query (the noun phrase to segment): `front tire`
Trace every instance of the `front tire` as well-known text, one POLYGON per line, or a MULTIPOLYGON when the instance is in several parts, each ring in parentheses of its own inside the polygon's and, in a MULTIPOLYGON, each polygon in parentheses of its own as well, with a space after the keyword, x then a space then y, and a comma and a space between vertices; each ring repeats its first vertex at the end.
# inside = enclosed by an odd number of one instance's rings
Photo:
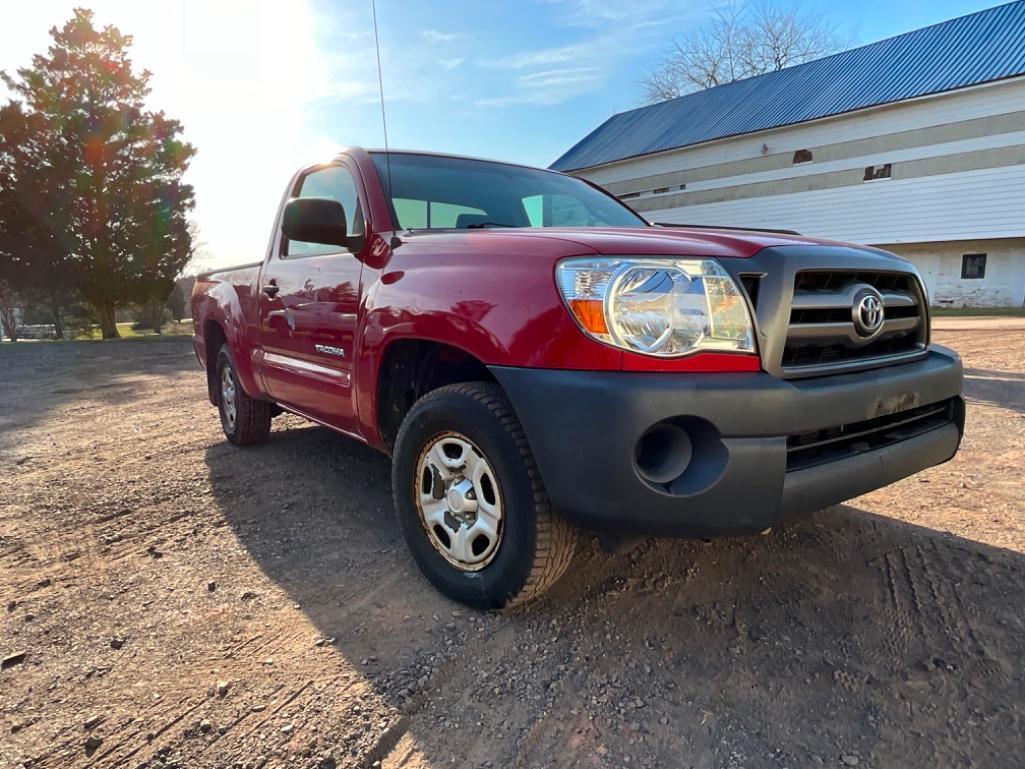
POLYGON ((270 432, 273 404, 251 398, 242 388, 229 346, 224 343, 218 354, 215 374, 217 378, 217 403, 223 430, 228 440, 238 446, 247 446, 265 442, 270 432))
POLYGON ((478 609, 497 609, 528 602, 552 586, 566 571, 575 549, 576 533, 572 526, 552 511, 530 447, 510 404, 495 384, 476 382, 451 385, 432 391, 416 402, 405 418, 395 441, 392 473, 393 497, 404 537, 421 571, 444 595, 478 609))

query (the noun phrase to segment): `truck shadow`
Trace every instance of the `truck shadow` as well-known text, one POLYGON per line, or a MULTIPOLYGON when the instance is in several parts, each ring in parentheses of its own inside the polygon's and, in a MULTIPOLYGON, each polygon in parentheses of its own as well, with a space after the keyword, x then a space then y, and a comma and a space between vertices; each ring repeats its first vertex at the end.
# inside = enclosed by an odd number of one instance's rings
POLYGON ((794 522, 767 536, 711 542, 653 540, 610 557, 585 540, 567 576, 542 600, 516 612, 480 616, 444 599, 420 577, 393 522, 387 458, 321 428, 302 427, 286 418, 264 446, 244 453, 219 443, 205 455, 215 498, 242 546, 391 706, 404 715, 410 738, 431 765, 490 766, 599 765, 633 756, 633 765, 766 766, 837 765, 844 754, 874 766, 1011 766, 1025 711, 1025 685, 1019 665, 1025 657, 1025 556, 841 505, 794 522))
POLYGON ((965 370, 965 394, 968 399, 1025 414, 1025 373, 1003 370, 969 368, 965 370))

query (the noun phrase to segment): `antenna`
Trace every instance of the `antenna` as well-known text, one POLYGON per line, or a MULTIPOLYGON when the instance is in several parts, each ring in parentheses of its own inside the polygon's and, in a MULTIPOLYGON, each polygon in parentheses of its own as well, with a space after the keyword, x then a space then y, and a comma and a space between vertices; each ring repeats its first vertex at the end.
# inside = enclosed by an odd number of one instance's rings
MULTIPOLYGON (((376 0, 371 0, 372 8, 375 43, 378 79, 385 153, 386 157, 387 193, 389 206, 392 210, 394 225, 398 227, 398 222, 395 216, 394 207, 391 201, 393 195, 389 145, 388 140, 381 59, 376 10, 376 0)), ((397 236, 393 236, 391 244, 393 249, 401 242, 397 236)))

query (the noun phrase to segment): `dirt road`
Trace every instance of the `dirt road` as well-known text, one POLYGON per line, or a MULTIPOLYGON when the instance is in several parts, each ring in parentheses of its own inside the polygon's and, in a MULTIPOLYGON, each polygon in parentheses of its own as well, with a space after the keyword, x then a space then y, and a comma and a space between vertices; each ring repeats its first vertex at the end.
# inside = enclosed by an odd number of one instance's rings
POLYGON ((938 337, 963 352, 968 370, 969 427, 961 456, 948 465, 763 536, 714 542, 656 541, 610 557, 586 542, 566 577, 546 599, 510 615, 476 615, 441 598, 418 575, 393 524, 387 459, 294 417, 279 417, 268 445, 243 451, 224 443, 188 341, 24 345, 0 348, 0 654, 7 659, 0 671, 0 766, 59 767, 396 767, 985 767, 1021 767, 1025 740, 1025 337, 1020 329, 960 322, 938 337))

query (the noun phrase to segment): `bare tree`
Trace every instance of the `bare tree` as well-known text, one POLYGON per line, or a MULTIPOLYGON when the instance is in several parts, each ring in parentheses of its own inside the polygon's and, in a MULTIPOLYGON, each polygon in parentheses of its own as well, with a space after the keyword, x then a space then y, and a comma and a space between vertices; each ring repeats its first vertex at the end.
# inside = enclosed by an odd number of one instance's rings
POLYGON ((641 84, 646 101, 650 103, 677 97, 689 92, 724 84, 812 60, 842 49, 850 44, 850 39, 838 34, 837 28, 819 14, 802 10, 799 4, 785 7, 768 0, 760 0, 746 5, 735 1, 716 7, 710 22, 692 33, 674 39, 669 49, 642 79, 641 84))

